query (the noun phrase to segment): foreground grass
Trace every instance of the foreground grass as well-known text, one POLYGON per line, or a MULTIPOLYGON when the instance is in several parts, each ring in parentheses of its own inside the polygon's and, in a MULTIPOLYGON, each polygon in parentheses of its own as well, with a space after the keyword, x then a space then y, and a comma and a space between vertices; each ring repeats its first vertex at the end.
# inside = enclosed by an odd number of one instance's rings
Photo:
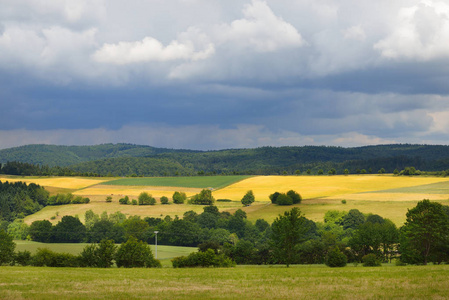
POLYGON ((227 269, 167 269, 97 269, 14 267, 0 267, 0 299, 51 299, 55 298, 74 299, 115 299, 138 298, 165 299, 300 299, 389 299, 393 298, 410 299, 441 299, 448 298, 447 279, 449 275, 449 266, 444 266, 420 266, 367 268, 350 266, 343 268, 333 269, 322 266, 294 266, 290 268, 279 266, 272 267, 244 266, 227 269))

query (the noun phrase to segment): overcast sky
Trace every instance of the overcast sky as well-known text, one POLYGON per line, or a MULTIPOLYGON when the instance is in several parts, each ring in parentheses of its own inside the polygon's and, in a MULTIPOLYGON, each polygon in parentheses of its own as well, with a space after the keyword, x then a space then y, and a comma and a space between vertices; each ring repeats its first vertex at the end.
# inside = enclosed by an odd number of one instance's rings
POLYGON ((172 148, 202 149, 249 148, 263 146, 336 145, 345 147, 389 143, 449 144, 449 2, 444 0, 245 0, 75 0, 0 0, 0 148, 39 143, 69 145, 85 145, 122 142, 172 148))

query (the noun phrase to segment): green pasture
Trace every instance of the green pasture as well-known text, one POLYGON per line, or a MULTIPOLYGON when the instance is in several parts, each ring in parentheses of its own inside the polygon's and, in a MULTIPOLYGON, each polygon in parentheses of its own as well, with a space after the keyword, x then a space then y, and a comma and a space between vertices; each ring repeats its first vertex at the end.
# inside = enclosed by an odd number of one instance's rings
POLYGON ((329 268, 322 265, 301 265, 288 268, 284 266, 239 266, 235 268, 223 269, 208 268, 178 269, 165 268, 157 269, 134 269, 56 268, 26 267, 0 267, 0 299, 53 299, 57 298, 72 299, 215 299, 445 299, 449 298, 447 280, 449 273, 449 265, 410 266, 402 267, 388 266, 369 268, 360 266, 349 266, 342 268, 329 268))
MULTIPOLYGON (((81 253, 85 246, 91 245, 87 243, 43 243, 28 241, 16 240, 16 251, 22 251, 26 250, 31 252, 32 254, 36 252, 38 248, 46 248, 52 251, 60 253, 69 253, 75 255, 77 255, 81 253)), ((198 249, 194 247, 186 247, 172 246, 158 245, 157 248, 158 259, 163 260, 162 263, 163 265, 167 265, 171 266, 171 262, 169 262, 170 259, 175 257, 182 256, 186 256, 193 252, 196 252, 198 249), (166 264, 164 262, 164 260, 167 260, 166 264)), ((150 245, 154 256, 155 254, 155 245, 150 245)))
POLYGON ((247 178, 252 176, 235 175, 230 176, 204 176, 182 177, 154 177, 132 178, 124 178, 110 181, 102 183, 104 185, 133 186, 159 186, 174 187, 197 188, 210 188, 217 189, 222 188, 229 185, 247 178))
POLYGON ((449 194, 449 181, 444 181, 446 182, 441 182, 429 184, 419 185, 415 186, 407 187, 393 189, 381 190, 375 192, 377 193, 410 193, 410 194, 414 193, 419 194, 449 194))

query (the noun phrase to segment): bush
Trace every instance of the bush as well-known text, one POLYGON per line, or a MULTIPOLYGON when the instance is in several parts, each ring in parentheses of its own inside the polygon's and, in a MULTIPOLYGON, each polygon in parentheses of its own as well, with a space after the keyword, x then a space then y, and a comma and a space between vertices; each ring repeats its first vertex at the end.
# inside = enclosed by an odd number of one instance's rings
POLYGON ((381 266, 381 262, 377 257, 375 254, 371 253, 372 254, 368 254, 362 257, 363 265, 363 266, 368 267, 372 267, 381 266))
POLYGON ((46 248, 38 248, 36 253, 31 259, 31 265, 35 266, 58 267, 76 267, 80 266, 78 257, 74 255, 67 253, 56 253, 46 248))
POLYGON ((138 204, 141 205, 155 205, 156 203, 155 197, 154 199, 151 194, 149 194, 146 192, 142 192, 138 197, 138 204))
POLYGON ((204 189, 198 194, 193 196, 189 202, 190 204, 203 205, 213 205, 215 201, 214 196, 213 198, 211 190, 205 189, 204 189))
POLYGON ((346 204, 348 202, 344 199, 342 200, 341 201, 342 204, 346 204))
POLYGON ((177 257, 171 260, 174 268, 197 267, 211 267, 209 266, 218 267, 231 267, 235 266, 235 262, 234 262, 228 257, 223 254, 216 254, 213 249, 208 249, 204 252, 196 252, 192 253, 187 256, 177 257))
POLYGON ((230 199, 218 199, 215 201, 220 202, 232 202, 232 200, 230 199))
POLYGON ((123 197, 125 198, 120 198, 119 201, 120 204, 126 205, 130 204, 130 201, 128 196, 123 197))
POLYGON ((115 256, 117 267, 133 268, 134 267, 161 267, 160 261, 155 259, 149 246, 149 245, 142 241, 138 241, 135 237, 130 237, 127 242, 121 244, 116 253, 115 256))
POLYGON ((293 203, 293 204, 297 204, 301 203, 302 199, 301 195, 293 190, 291 190, 287 192, 287 196, 288 196, 292 199, 293 203))
POLYGON ((20 251, 16 253, 15 258, 15 262, 20 265, 23 266, 27 266, 31 264, 31 257, 32 259, 31 252, 30 252, 26 250, 24 251, 20 251))
POLYGON ((82 266, 91 267, 108 268, 113 265, 113 260, 116 250, 116 246, 112 240, 102 240, 99 245, 94 244, 86 246, 80 255, 80 261, 82 266))
POLYGON ((76 198, 75 196, 71 202, 71 204, 86 204, 90 202, 90 199, 88 198, 84 198, 81 196, 76 196, 76 198))
POLYGON ((241 202, 244 206, 248 206, 252 204, 255 200, 255 198, 252 190, 249 190, 244 196, 241 200, 241 202))
POLYGON ((172 196, 174 205, 175 204, 183 204, 187 198, 186 194, 183 192, 174 192, 173 196, 172 196))
POLYGON ((169 204, 169 201, 168 197, 164 196, 163 195, 160 199, 161 204, 169 204))
POLYGON ((293 200, 288 195, 284 194, 281 194, 277 197, 276 204, 281 205, 291 205, 293 204, 293 200))
POLYGON ((341 252, 339 248, 337 247, 333 247, 329 252, 326 258, 325 264, 330 267, 342 267, 346 266, 347 262, 347 258, 345 254, 341 252))

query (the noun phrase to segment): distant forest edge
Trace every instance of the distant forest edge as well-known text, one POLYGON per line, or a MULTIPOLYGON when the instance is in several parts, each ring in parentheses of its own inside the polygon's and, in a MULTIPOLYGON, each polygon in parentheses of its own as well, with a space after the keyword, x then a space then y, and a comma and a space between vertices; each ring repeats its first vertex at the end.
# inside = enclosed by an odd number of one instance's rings
POLYGON ((441 175, 447 175, 449 167, 449 146, 400 144, 369 146, 348 148, 324 146, 280 147, 265 147, 250 149, 236 149, 212 151, 179 150, 127 144, 104 144, 93 146, 30 145, 0 150, 1 173, 15 175, 104 176, 184 176, 207 175, 267 175, 371 173, 385 172, 392 173, 396 170, 403 170, 408 167, 441 175))

